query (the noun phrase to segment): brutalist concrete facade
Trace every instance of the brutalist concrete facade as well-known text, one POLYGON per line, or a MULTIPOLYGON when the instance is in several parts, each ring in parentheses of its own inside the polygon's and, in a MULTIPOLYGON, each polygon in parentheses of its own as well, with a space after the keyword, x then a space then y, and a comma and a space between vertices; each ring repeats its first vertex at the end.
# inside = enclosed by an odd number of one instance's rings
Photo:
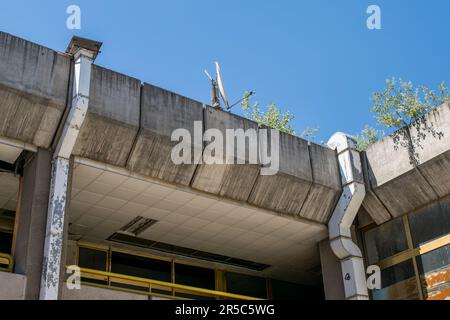
MULTIPOLYGON (((271 212, 275 215, 316 223, 326 226, 342 192, 341 175, 337 152, 327 147, 309 142, 296 136, 280 133, 280 169, 276 175, 266 176, 260 174, 262 164, 253 164, 233 165, 208 165, 201 163, 174 165, 170 157, 171 149, 175 144, 170 137, 175 128, 185 128, 194 135, 193 123, 197 121, 203 123, 203 131, 213 127, 224 133, 226 129, 262 129, 254 122, 218 109, 93 64, 91 73, 89 107, 74 147, 72 155, 110 165, 172 185, 185 187, 271 212)), ((43 245, 42 241, 48 198, 52 144, 59 135, 70 108, 70 86, 73 73, 73 62, 70 55, 57 52, 1 32, 0 41, 0 137, 35 147, 34 151, 24 151, 27 155, 24 170, 25 187, 20 208, 15 272, 24 276, 28 281, 19 278, 11 280, 27 290, 14 293, 14 297, 34 299, 38 297, 38 287, 43 245)), ((390 220, 439 201, 450 194, 450 107, 447 103, 426 116, 427 121, 443 134, 441 140, 428 135, 421 147, 413 146, 418 158, 417 165, 411 164, 409 152, 404 148, 396 148, 391 135, 369 147, 361 156, 366 187, 366 196, 362 206, 376 224, 382 224, 390 220)), ((342 284, 334 284, 330 296, 339 297, 338 292, 342 284)), ((201 153, 206 144, 194 144, 191 149, 201 153)), ((324 261, 332 259, 322 244, 324 261)), ((0 286, 0 298, 5 296, 7 286, 0 286)), ((133 295, 130 299, 141 299, 133 295)), ((409 131, 414 134, 414 126, 409 131)))

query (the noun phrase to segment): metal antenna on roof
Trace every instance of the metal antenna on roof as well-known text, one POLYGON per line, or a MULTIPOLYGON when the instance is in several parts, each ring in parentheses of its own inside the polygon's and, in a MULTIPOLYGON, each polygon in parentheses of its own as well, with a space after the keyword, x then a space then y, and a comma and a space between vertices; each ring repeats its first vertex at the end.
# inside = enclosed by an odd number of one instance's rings
MULTIPOLYGON (((220 70, 219 62, 215 62, 216 72, 216 80, 209 74, 207 70, 204 71, 207 76, 211 82, 211 103, 214 108, 221 109, 220 100, 221 98, 227 111, 238 104, 244 100, 244 98, 241 99, 234 104, 230 105, 228 99, 225 89, 224 84, 220 70)), ((249 97, 255 94, 255 91, 250 91, 248 97, 249 97)))

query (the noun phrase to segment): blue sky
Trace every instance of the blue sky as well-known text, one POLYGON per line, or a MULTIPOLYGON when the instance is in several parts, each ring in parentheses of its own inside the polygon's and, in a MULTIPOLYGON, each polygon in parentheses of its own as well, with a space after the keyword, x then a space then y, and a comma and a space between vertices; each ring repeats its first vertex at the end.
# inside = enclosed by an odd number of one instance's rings
POLYGON ((450 0, 370 0, 295 0, 290 1, 230 0, 176 0, 78 1, 72 0, 22 1, 3 1, 0 13, 0 29, 57 50, 64 51, 73 34, 104 42, 102 52, 95 63, 209 104, 209 83, 203 72, 206 67, 213 71, 213 62, 219 60, 230 100, 239 100, 243 91, 249 89, 257 91, 257 99, 263 106, 273 102, 295 114, 294 127, 299 134, 308 126, 320 126, 318 140, 326 140, 335 130, 356 134, 367 124, 375 124, 370 110, 372 92, 383 89, 386 78, 397 77, 434 88, 443 80, 450 84, 450 24, 448 20, 450 0), (369 4, 379 5, 382 12, 382 30, 367 30, 366 25, 366 10, 369 4), (66 7, 72 4, 80 5, 82 15, 81 30, 67 30, 66 25, 66 7))

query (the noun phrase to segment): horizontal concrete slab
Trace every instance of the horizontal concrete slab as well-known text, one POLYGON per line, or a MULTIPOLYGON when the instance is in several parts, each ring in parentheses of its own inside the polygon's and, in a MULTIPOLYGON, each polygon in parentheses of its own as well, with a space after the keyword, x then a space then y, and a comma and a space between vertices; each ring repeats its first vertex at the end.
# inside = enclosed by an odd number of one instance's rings
POLYGON ((12 138, 46 148, 50 146, 65 108, 71 63, 70 57, 44 47, 10 35, 6 33, 0 32, 0 112, 2 116, 0 120, 0 136, 12 138))
POLYGON ((368 180, 366 184, 368 188, 368 194, 363 204, 375 222, 380 223, 389 220, 389 216, 396 217, 407 213, 438 199, 450 195, 450 179, 446 173, 450 168, 450 109, 448 104, 444 104, 426 116, 418 132, 418 124, 409 127, 410 135, 416 140, 419 135, 419 131, 425 134, 425 138, 421 138, 419 142, 414 141, 412 154, 406 147, 394 143, 393 135, 385 138, 369 147, 366 154, 368 180), (432 128, 432 132, 426 130, 424 124, 428 127, 432 128))
MULTIPOLYGON (((189 185, 194 174, 196 164, 200 159, 194 159, 194 156, 197 152, 200 156, 202 152, 202 141, 198 142, 194 141, 194 122, 198 121, 203 124, 203 105, 198 102, 163 89, 147 84, 143 85, 142 100, 142 106, 141 129, 137 138, 136 143, 127 165, 127 168, 138 173, 161 179, 168 182, 189 185), (189 149, 191 154, 192 164, 184 164, 176 165, 171 158, 172 148, 180 142, 171 140, 171 134, 178 129, 184 129, 188 131, 192 139, 189 149)), ((200 136, 204 132, 200 129, 200 136)))
POLYGON ((249 203, 261 207, 270 209, 292 215, 298 215, 313 183, 312 169, 310 159, 310 155, 307 141, 285 133, 280 133, 279 166, 279 170, 276 175, 258 176, 256 182, 249 199, 249 203))
MULTIPOLYGON (((261 167, 257 164, 249 164, 249 151, 250 143, 246 143, 245 150, 245 156, 239 157, 238 153, 234 152, 234 156, 229 159, 233 164, 203 164, 199 165, 192 182, 192 187, 195 189, 222 196, 235 200, 244 201, 248 199, 254 183, 259 173, 261 167), (238 164, 238 160, 242 160, 245 164, 238 164)), ((226 129, 242 129, 246 131, 253 128, 258 133, 258 127, 257 123, 233 114, 229 113, 209 107, 206 107, 204 111, 204 130, 215 129, 219 131, 226 140, 226 129)), ((225 142, 220 144, 222 148, 222 153, 217 149, 218 154, 210 154, 220 159, 225 163, 227 159, 226 151, 223 147, 225 142)), ((204 155, 204 161, 208 163, 209 153, 204 155)), ((235 142, 235 151, 237 146, 235 142)))
POLYGON ((140 98, 141 82, 134 78, 94 65, 92 70, 91 77, 90 98, 88 111, 73 152, 74 155, 80 156, 118 166, 125 166, 139 128, 140 108, 140 98))

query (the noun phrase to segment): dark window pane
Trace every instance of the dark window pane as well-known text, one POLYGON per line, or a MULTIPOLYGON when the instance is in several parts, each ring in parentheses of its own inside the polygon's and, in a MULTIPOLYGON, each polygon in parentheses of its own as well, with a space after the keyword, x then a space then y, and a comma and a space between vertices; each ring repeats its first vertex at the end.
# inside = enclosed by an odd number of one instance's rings
POLYGON ((450 299, 450 244, 417 257, 418 266, 424 291, 424 297, 427 299, 439 300, 450 299))
POLYGON ((171 282, 171 262, 126 254, 117 252, 112 252, 111 272, 121 274, 156 280, 168 282, 171 282))
POLYGON ((11 253, 12 239, 13 236, 12 233, 4 232, 0 232, 0 253, 4 253, 9 254, 11 253))
POLYGON ((434 204, 416 212, 410 214, 408 218, 409 218, 410 227, 412 235, 414 247, 417 247, 425 243, 436 239, 450 233, 450 201, 446 200, 439 204, 434 204))
POLYGON ((307 286, 281 281, 275 280, 271 280, 272 290, 272 296, 274 300, 324 300, 323 289, 315 287, 307 286))
POLYGON ((373 290, 373 300, 412 300, 419 299, 419 293, 417 289, 417 285, 412 260, 408 260, 381 271, 382 285, 382 290, 373 290))
POLYGON ((380 261, 403 251, 407 249, 407 242, 402 219, 395 219, 368 231, 364 234, 365 242, 369 264, 374 264, 380 261))
POLYGON ((254 297, 263 298, 267 298, 266 283, 266 279, 258 277, 245 275, 236 273, 226 273, 226 284, 227 292, 249 296, 254 297))
POLYGON ((99 250, 91 249, 89 248, 79 247, 79 256, 78 261, 79 267, 96 270, 106 271, 107 265, 107 252, 99 250))
POLYGON ((215 289, 215 273, 213 269, 210 269, 192 266, 181 264, 175 264, 175 282, 178 284, 201 288, 213 290, 215 289))

